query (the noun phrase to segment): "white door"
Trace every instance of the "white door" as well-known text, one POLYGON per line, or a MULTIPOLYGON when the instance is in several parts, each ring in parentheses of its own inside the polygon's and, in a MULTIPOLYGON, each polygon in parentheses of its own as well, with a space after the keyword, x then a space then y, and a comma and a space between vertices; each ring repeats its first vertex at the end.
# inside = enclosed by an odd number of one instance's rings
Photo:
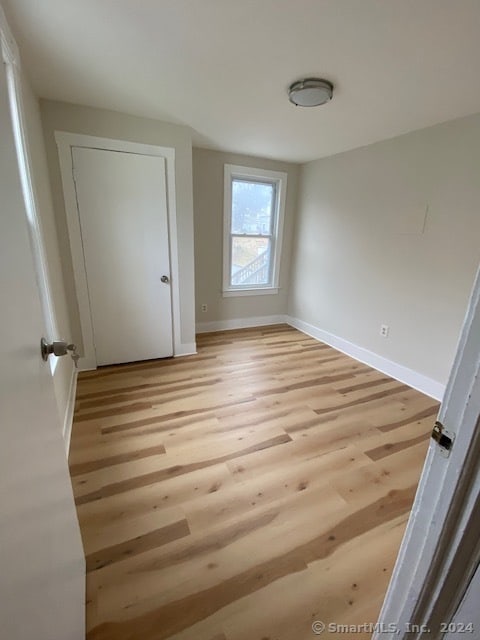
POLYGON ((432 439, 409 521, 379 620, 379 626, 374 636, 375 640, 418 640, 422 638, 465 637, 480 638, 478 607, 480 582, 478 572, 480 553, 478 529, 480 509, 480 269, 477 274, 454 361, 438 418, 443 430, 445 448, 432 439), (473 632, 461 627, 465 622, 474 627, 473 632))
POLYGON ((446 634, 444 640, 456 640, 467 637, 480 637, 480 569, 478 564, 475 573, 470 583, 463 599, 458 609, 450 622, 445 623, 446 634))
POLYGON ((0 192, 1 196, 0 233, 0 459, 0 636, 11 640, 84 640, 84 622, 85 570, 83 552, 49 366, 40 357, 40 339, 45 332, 28 233, 27 220, 21 189, 7 97, 5 67, 2 63, 0 70, 0 192))
POLYGON ((97 364, 101 365, 167 357, 173 354, 169 248, 165 169, 165 160, 160 157, 88 148, 74 147, 72 151, 75 183, 84 255, 97 364))

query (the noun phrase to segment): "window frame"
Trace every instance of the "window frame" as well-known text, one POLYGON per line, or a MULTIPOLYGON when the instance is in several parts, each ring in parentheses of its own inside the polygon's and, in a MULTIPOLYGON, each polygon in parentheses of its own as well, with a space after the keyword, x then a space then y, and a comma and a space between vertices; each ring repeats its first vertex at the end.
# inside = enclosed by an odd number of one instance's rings
POLYGON ((287 173, 228 164, 224 165, 224 199, 223 252, 223 285, 222 292, 224 297, 277 294, 279 290, 279 277, 283 235, 287 184, 287 173), (232 184, 234 180, 271 184, 274 186, 275 196, 274 206, 272 210, 271 235, 261 234, 246 234, 232 233, 232 184), (270 274, 269 283, 265 284, 244 285, 231 285, 230 277, 232 246, 232 237, 247 237, 270 238, 270 274))

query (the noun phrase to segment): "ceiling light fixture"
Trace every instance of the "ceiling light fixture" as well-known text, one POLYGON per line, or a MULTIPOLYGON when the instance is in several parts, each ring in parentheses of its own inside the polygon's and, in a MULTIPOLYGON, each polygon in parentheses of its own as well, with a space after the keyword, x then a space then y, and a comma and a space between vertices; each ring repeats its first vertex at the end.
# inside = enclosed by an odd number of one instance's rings
POLYGON ((290 85, 288 92, 289 100, 297 106, 308 107, 313 107, 322 105, 328 102, 332 99, 333 91, 333 84, 326 80, 315 78, 307 78, 302 80, 297 81, 290 85))

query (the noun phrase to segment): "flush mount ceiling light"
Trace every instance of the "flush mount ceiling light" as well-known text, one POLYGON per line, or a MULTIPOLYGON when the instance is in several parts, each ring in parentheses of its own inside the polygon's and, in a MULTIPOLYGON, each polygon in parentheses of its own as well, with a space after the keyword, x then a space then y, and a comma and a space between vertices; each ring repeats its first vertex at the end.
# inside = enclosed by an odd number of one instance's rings
POLYGON ((333 84, 326 80, 315 78, 308 78, 297 81, 290 85, 288 92, 289 100, 297 106, 308 107, 320 106, 328 102, 332 99, 333 91, 333 84))

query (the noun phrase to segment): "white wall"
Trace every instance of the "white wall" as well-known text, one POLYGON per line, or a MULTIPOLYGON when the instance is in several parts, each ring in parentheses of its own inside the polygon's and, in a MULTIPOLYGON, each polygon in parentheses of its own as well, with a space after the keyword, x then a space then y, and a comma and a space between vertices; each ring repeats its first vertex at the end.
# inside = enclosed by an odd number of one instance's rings
POLYGON ((292 240, 297 192, 299 166, 267 159, 195 148, 193 154, 194 213, 195 235, 196 320, 198 328, 234 326, 237 320, 247 323, 250 318, 273 318, 286 313, 292 240), (224 174, 224 164, 230 164, 270 170, 287 172, 287 191, 280 273, 278 294, 226 297, 222 296, 224 174), (201 304, 207 304, 208 312, 201 312, 201 304))
POLYGON ((448 376, 480 254, 480 114, 426 129, 304 165, 301 170, 298 211, 289 302, 290 315, 443 384, 448 376), (390 336, 386 339, 379 336, 380 324, 390 325, 390 336), (422 210, 428 204, 424 230, 422 210))
POLYGON ((179 268, 181 342, 188 345, 195 343, 193 225, 192 182, 192 158, 191 135, 189 128, 149 119, 136 117, 112 111, 53 101, 41 100, 40 105, 45 138, 62 265, 67 294, 69 316, 74 340, 81 346, 81 334, 75 288, 58 155, 54 135, 57 130, 142 143, 171 147, 175 150, 177 225, 179 268))

